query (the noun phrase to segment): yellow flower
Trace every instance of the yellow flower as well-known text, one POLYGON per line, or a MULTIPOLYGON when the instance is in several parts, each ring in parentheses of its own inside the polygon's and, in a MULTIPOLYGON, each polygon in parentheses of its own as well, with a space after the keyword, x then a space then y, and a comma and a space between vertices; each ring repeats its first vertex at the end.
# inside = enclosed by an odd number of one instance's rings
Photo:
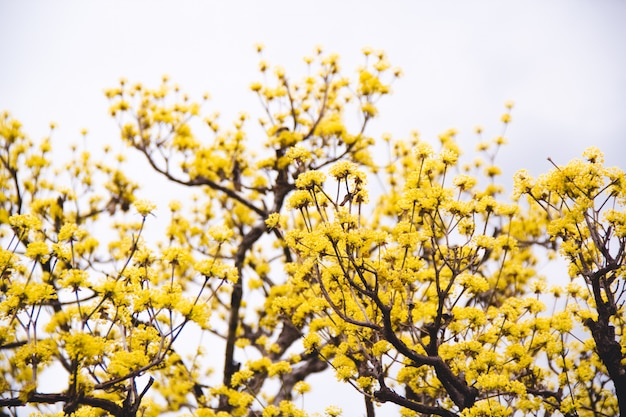
POLYGON ((391 65, 388 60, 384 57, 381 57, 373 66, 377 71, 381 72, 385 71, 391 67, 391 65))
POLYGON ((170 247, 164 249, 162 256, 164 261, 168 263, 176 264, 177 265, 184 264, 188 263, 191 259, 191 255, 186 250, 179 247, 170 247))
POLYGON ((314 171, 308 171, 300 174, 296 180, 296 187, 301 190, 306 189, 311 189, 322 186, 326 178, 324 172, 312 170, 314 171))
POLYGON ((232 238, 234 234, 233 230, 223 225, 214 225, 209 228, 208 233, 216 242, 221 243, 226 242, 232 238))
POLYGON ((358 377, 356 381, 357 386, 363 390, 367 390, 371 389, 375 382, 375 379, 372 377, 358 377))
POLYGON ((50 251, 47 244, 44 242, 36 241, 28 244, 25 255, 30 258, 37 261, 44 261, 48 258, 50 251))
POLYGON ((251 343, 249 339, 245 338, 238 338, 235 344, 238 348, 244 348, 250 345, 251 343))
POLYGON ((561 312, 551 317, 550 322, 551 328, 559 332, 564 333, 571 331, 573 327, 573 322, 570 315, 566 312, 561 312))
POLYGON ((274 71, 275 74, 277 78, 281 78, 281 79, 285 77, 285 71, 284 67, 280 66, 275 66, 274 71))
POLYGON ((318 333, 307 333, 303 339, 303 345, 307 351, 308 352, 314 352, 320 347, 322 340, 318 333))
POLYGON ((33 230, 41 230, 42 224, 40 220, 34 216, 28 213, 26 214, 14 215, 9 217, 9 224, 14 228, 18 229, 22 231, 33 230))
POLYGON ((502 136, 499 136, 495 138, 494 141, 497 145, 503 145, 507 144, 507 142, 506 138, 502 136))
POLYGON ((76 224, 72 223, 65 223, 61 228, 58 235, 58 239, 61 243, 61 241, 66 241, 73 240, 75 237, 78 227, 76 224))
POLYGON ((306 162, 312 160, 312 156, 311 152, 307 149, 299 145, 291 147, 287 150, 286 156, 292 161, 297 160, 302 162, 306 162))
POLYGON ((356 166, 353 162, 349 161, 340 161, 335 164, 330 168, 329 173, 338 180, 342 179, 352 174, 356 170, 356 166))
POLYGON ((255 375, 252 371, 248 369, 244 369, 237 372, 233 374, 231 381, 232 386, 235 387, 246 385, 249 379, 250 379, 255 375))
POLYGON ((331 405, 326 408, 325 411, 324 410, 326 416, 331 417, 337 417, 341 416, 342 412, 341 408, 337 407, 338 406, 331 405))
POLYGON ((279 213, 271 213, 265 221, 266 225, 270 230, 275 228, 279 226, 281 219, 281 217, 279 213))
POLYGON ((602 151, 596 147, 589 147, 584 150, 583 155, 588 161, 592 163, 596 163, 600 164, 604 163, 604 155, 602 151))
POLYGON ((431 145, 425 142, 420 142, 413 148, 413 152, 416 157, 420 159, 424 159, 428 158, 433 154, 433 150, 431 145))
POLYGON ((137 199, 133 204, 135 208, 141 216, 145 218, 145 217, 153 212, 156 208, 156 204, 146 199, 137 199))
POLYGON ((353 360, 346 356, 342 354, 338 354, 332 361, 332 365, 335 370, 336 377, 340 381, 346 381, 354 377, 357 372, 356 366, 353 360))
POLYGON ((471 189, 475 186, 477 182, 477 178, 464 174, 458 174, 453 180, 453 184, 458 187, 463 191, 465 191, 471 189))
POLYGON ((500 175, 501 175, 501 170, 498 166, 492 165, 490 166, 488 166, 485 170, 485 174, 490 177, 494 177, 500 175))
POLYGON ((383 340, 376 342, 372 347, 372 352, 375 356, 379 356, 385 353, 390 350, 391 346, 389 342, 385 340, 383 340))
POLYGON ((70 269, 62 272, 61 277, 60 284, 64 287, 75 289, 80 287, 84 287, 87 283, 88 275, 87 271, 75 269, 70 269))
POLYGON ((98 357, 104 353, 105 345, 104 340, 100 337, 93 336, 85 333, 77 333, 79 334, 68 335, 64 338, 65 348, 70 358, 82 361, 94 362, 98 362, 98 357))
POLYGON ((170 211, 172 212, 176 212, 180 211, 182 207, 182 203, 180 201, 176 200, 172 200, 169 204, 170 211))
POLYGON ((281 361, 276 363, 272 364, 268 367, 268 376, 271 377, 278 375, 282 375, 291 372, 291 366, 288 362, 284 361, 281 361))
POLYGON ((310 386, 307 382, 303 381, 298 381, 294 386, 293 390, 301 395, 310 391, 311 387, 310 386))

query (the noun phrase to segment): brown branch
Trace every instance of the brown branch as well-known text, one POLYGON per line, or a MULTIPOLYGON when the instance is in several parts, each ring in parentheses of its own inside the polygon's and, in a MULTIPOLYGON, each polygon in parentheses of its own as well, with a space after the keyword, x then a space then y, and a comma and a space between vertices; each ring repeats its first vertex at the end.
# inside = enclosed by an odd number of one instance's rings
POLYGON ((429 406, 411 401, 404 397, 398 394, 387 386, 383 384, 380 389, 374 392, 374 398, 381 403, 391 402, 419 413, 432 414, 444 417, 458 417, 458 415, 441 407, 429 406))
POLYGON ((378 297, 372 299, 379 307, 383 315, 384 328, 383 333, 387 341, 391 343, 397 351, 405 356, 409 359, 417 366, 429 365, 433 367, 439 379, 450 397, 455 404, 462 409, 471 407, 475 402, 478 395, 478 391, 475 387, 471 387, 459 376, 455 375, 447 363, 438 356, 428 356, 420 354, 411 349, 395 334, 391 320, 391 310, 388 306, 384 305, 378 297))
POLYGON ((610 313, 604 302, 597 305, 598 311, 598 319, 594 320, 590 318, 585 320, 584 324, 591 332, 596 345, 596 351, 606 368, 610 378, 613 382, 621 416, 626 416, 626 368, 622 364, 623 356, 620 343, 616 339, 615 327, 610 322, 610 313))
MULTIPOLYGON (((238 280, 233 286, 231 297, 230 309, 231 313, 229 319, 225 353, 223 383, 227 386, 231 385, 232 375, 238 370, 239 364, 235 363, 234 358, 234 352, 241 312, 240 312, 243 295, 243 271, 246 254, 267 229, 263 218, 251 229, 244 236, 239 246, 235 256, 235 264, 238 274, 238 280)), ((229 407, 227 399, 224 395, 220 400, 220 409, 227 410, 229 407)))
MULTIPOLYGON (((22 407, 31 403, 42 404, 69 403, 74 400, 71 395, 65 394, 41 393, 34 392, 34 393, 29 394, 27 400, 25 401, 18 397, 4 399, 0 399, 0 407, 22 407)), ((124 416, 124 409, 112 401, 100 398, 88 396, 83 396, 77 401, 82 405, 86 405, 104 410, 117 417, 121 417, 124 416)))
POLYGON ((293 388, 297 382, 304 380, 308 376, 314 373, 322 372, 328 368, 329 364, 318 356, 317 354, 313 353, 304 360, 296 367, 294 368, 292 372, 283 376, 281 381, 282 385, 280 391, 274 399, 274 404, 278 404, 284 400, 292 401, 292 394, 293 388))
POLYGON ((266 217, 268 212, 256 206, 233 190, 223 186, 205 177, 199 177, 187 180, 183 180, 174 176, 168 169, 164 169, 159 166, 153 158, 151 154, 145 148, 134 146, 138 150, 143 153, 151 167, 157 172, 164 176, 169 180, 180 185, 191 186, 207 186, 223 193, 255 212, 262 217, 266 217))

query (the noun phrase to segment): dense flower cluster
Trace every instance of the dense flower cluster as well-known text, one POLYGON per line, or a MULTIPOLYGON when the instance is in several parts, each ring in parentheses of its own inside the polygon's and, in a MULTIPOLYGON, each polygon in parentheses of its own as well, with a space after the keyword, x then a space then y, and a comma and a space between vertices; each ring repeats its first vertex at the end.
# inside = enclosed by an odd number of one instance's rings
MULTIPOLYGON (((8 112, 0 115, 0 405, 14 413, 26 406, 38 408, 35 415, 116 416, 156 416, 166 412, 200 417, 255 416, 307 416, 297 401, 315 388, 306 379, 328 369, 363 395, 367 417, 375 416, 376 404, 390 402, 400 406, 404 416, 582 416, 615 415, 626 407, 626 356, 625 323, 626 179, 622 170, 604 167, 602 152, 590 147, 582 157, 535 180, 524 170, 516 174, 513 201, 505 196, 494 155, 505 142, 513 104, 508 102, 501 120, 504 130, 492 140, 479 142, 476 160, 463 153, 453 129, 440 134, 437 147, 412 133, 408 140, 395 140, 386 134, 377 142, 365 132, 378 111, 377 104, 402 72, 392 68, 385 54, 367 47, 355 81, 341 75, 338 56, 317 50, 305 60, 308 75, 294 82, 281 67, 270 67, 259 44, 261 82, 250 84, 265 113, 259 120, 264 139, 250 138, 250 116, 242 113, 225 129, 217 116, 203 111, 208 95, 196 103, 166 77, 156 89, 122 81, 106 93, 123 141, 140 155, 159 178, 179 186, 181 201, 164 202, 143 198, 123 155, 112 155, 108 147, 97 161, 84 147, 72 146, 69 160, 60 164, 52 156, 53 138, 34 144, 8 112), (558 285, 540 276, 539 264, 558 255, 569 261, 569 277, 558 285), (160 240, 147 242, 147 229, 158 229, 157 216, 166 223, 160 240), (41 389, 52 371, 56 376, 56 393, 41 389), (385 145, 391 158, 383 163, 372 156, 385 145), (367 184, 376 176, 384 182, 383 191, 367 184), (224 362, 211 370, 217 356, 224 362)), ((324 415, 337 417, 342 411, 330 403, 324 415)))

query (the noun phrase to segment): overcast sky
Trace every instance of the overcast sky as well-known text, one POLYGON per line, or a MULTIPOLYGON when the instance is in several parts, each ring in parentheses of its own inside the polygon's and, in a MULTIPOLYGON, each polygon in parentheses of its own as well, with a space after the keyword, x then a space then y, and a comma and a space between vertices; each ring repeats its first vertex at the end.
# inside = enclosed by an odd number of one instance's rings
POLYGON ((506 99, 516 103, 503 162, 514 170, 525 167, 536 173, 548 170, 547 155, 562 163, 580 154, 585 147, 596 144, 607 153, 608 163, 624 166, 626 119, 626 2, 616 0, 590 1, 362 1, 105 1, 0 1, 0 109, 8 109, 24 123, 34 140, 44 135, 51 119, 60 125, 59 135, 69 139, 88 127, 93 141, 114 141, 115 125, 106 113, 107 103, 101 90, 115 85, 120 77, 155 85, 165 73, 196 97, 209 90, 213 98, 207 109, 220 109, 226 120, 241 110, 261 115, 256 99, 248 90, 249 83, 257 78, 257 60, 253 47, 257 41, 266 44, 266 58, 285 67, 297 79, 305 70, 301 58, 319 44, 343 56, 342 66, 349 76, 362 61, 360 51, 364 45, 386 50, 392 63, 403 68, 405 76, 394 85, 394 95, 383 99, 380 116, 371 133, 389 131, 396 137, 405 137, 411 129, 418 129, 426 140, 453 126, 461 132, 460 139, 473 144, 472 128, 478 124, 485 126, 487 136, 500 133, 499 117, 506 99))
POLYGON ((437 134, 454 126, 470 147, 474 145, 473 126, 483 125, 487 136, 499 135, 504 101, 514 100, 513 121, 508 133, 510 144, 501 153, 506 174, 525 167, 535 174, 549 170, 548 155, 561 164, 581 154, 584 148, 595 144, 607 153, 607 164, 626 167, 626 2, 618 0, 586 1, 567 0, 555 1, 327 1, 18 1, 0 0, 0 110, 8 110, 25 124, 25 130, 36 140, 47 134, 50 120, 58 123, 57 139, 77 141, 81 127, 89 129, 93 143, 118 143, 115 123, 108 117, 103 88, 115 86, 121 76, 155 86, 165 73, 198 100, 206 90, 213 96, 207 110, 221 110, 225 122, 242 109, 254 116, 262 115, 255 96, 247 90, 250 82, 257 80, 257 56, 252 45, 260 41, 266 45, 266 56, 272 63, 283 65, 291 76, 299 79, 305 70, 301 57, 310 53, 317 44, 341 55, 344 72, 350 76, 361 62, 361 47, 368 46, 386 50, 391 62, 404 70, 404 77, 394 84, 394 94, 384 99, 371 134, 389 132, 399 139, 417 128, 425 139, 435 141, 437 134))

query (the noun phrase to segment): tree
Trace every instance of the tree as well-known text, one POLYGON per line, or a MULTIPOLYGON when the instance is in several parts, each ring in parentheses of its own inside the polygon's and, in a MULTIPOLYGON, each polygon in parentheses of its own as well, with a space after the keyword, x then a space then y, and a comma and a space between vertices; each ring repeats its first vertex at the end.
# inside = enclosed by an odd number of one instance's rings
POLYGON ((196 192, 186 202, 169 202, 170 219, 160 242, 145 241, 145 228, 152 226, 155 203, 138 198, 139 185, 129 178, 124 156, 110 154, 102 161, 74 145, 70 161, 55 167, 50 137, 35 145, 7 112, 0 121, 2 198, 0 208, 2 292, 0 300, 0 368, 2 372, 0 404, 15 415, 25 405, 67 414, 130 416, 189 412, 198 416, 305 416, 294 400, 308 392, 307 376, 328 370, 363 394, 366 415, 374 417, 377 403, 397 403, 406 416, 614 415, 626 408, 626 383, 624 327, 624 253, 626 245, 626 184, 622 170, 604 168, 600 150, 590 148, 583 157, 534 180, 524 170, 516 174, 514 200, 506 200, 495 161, 496 148, 504 144, 512 104, 502 117, 504 132, 493 141, 480 142, 480 158, 465 164, 453 130, 440 135, 438 151, 417 136, 397 141, 386 136, 378 143, 366 133, 380 99, 400 72, 392 69, 384 53, 364 49, 365 61, 354 83, 341 75, 337 56, 321 53, 305 58, 310 74, 294 83, 279 66, 270 74, 268 62, 261 60, 260 69, 265 81, 251 84, 265 114, 259 121, 266 138, 261 149, 244 113, 227 130, 166 78, 155 90, 124 81, 106 93, 124 142, 142 156, 159 178, 196 192), (550 287, 535 269, 540 259, 556 260, 557 250, 569 263, 570 282, 550 287), (61 376, 53 393, 41 389, 49 370, 61 376), (224 359, 218 382, 206 366, 215 356, 224 359), (203 335, 196 349, 188 354, 191 335, 203 335), (384 181, 382 191, 366 185, 373 177, 384 181), (388 162, 372 155, 387 146, 388 162), (211 137, 195 134, 205 124, 211 137))

